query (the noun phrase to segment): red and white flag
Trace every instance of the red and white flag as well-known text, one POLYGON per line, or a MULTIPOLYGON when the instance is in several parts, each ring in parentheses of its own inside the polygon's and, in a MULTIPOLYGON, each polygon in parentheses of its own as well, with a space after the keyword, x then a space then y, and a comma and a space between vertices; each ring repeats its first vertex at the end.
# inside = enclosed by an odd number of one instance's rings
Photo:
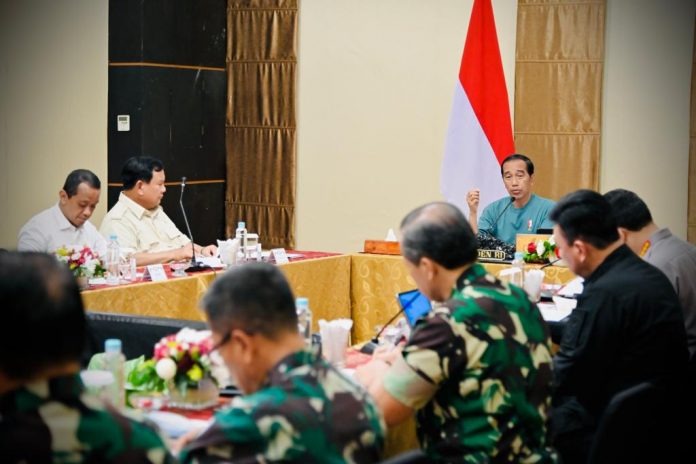
POLYGON ((488 204, 507 195, 500 172, 501 161, 515 151, 511 126, 508 97, 500 55, 491 0, 474 0, 472 12, 461 62, 458 81, 455 89, 441 173, 441 192, 447 201, 457 205, 465 214, 469 213, 465 195, 471 188, 480 188, 479 215, 488 204))

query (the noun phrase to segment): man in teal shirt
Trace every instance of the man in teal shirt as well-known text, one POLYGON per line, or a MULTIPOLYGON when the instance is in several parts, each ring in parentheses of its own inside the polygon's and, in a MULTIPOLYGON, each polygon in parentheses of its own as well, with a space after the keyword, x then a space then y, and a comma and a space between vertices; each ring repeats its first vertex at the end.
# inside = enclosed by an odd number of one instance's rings
POLYGON ((469 221, 475 233, 486 232, 510 244, 515 244, 516 233, 536 233, 538 229, 551 229, 553 225, 548 216, 555 203, 548 199, 533 194, 532 189, 534 182, 534 164, 526 155, 514 154, 507 157, 501 165, 501 172, 506 189, 510 195, 492 203, 485 208, 479 221, 477 217, 479 202, 479 189, 473 189, 467 193, 467 203, 469 207, 469 221))

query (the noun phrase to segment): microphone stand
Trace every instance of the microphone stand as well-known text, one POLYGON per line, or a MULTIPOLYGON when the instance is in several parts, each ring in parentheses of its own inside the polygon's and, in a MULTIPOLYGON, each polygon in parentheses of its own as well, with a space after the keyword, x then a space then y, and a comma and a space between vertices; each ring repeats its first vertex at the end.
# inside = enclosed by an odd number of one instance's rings
POLYGON ((540 266, 539 270, 544 269, 547 267, 555 265, 555 263, 556 263, 562 259, 560 258, 557 259, 549 262, 541 266, 540 266))
POLYGON ((505 207, 499 214, 496 218, 494 222, 495 229, 494 229, 497 233, 498 223, 499 219, 500 219, 506 210, 513 204, 515 200, 515 196, 510 196, 510 201, 505 207))
POLYGON ((379 338, 382 333, 404 310, 403 306, 396 314, 391 317, 387 323, 383 325, 376 335, 368 342, 363 345, 360 350, 361 353, 372 354, 379 344, 379 338))
POLYGON ((202 263, 197 262, 195 254, 195 249, 194 242, 192 234, 187 218, 183 204, 183 195, 186 181, 186 177, 182 177, 181 182, 181 188, 180 199, 179 203, 191 243, 192 250, 192 254, 190 266, 183 271, 186 272, 199 272, 209 270, 213 268, 202 263))

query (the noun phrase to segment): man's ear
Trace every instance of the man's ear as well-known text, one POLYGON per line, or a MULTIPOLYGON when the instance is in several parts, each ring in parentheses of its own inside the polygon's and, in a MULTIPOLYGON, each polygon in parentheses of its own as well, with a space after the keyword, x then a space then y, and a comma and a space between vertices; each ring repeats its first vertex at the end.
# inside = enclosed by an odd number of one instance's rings
POLYGON ((628 239, 628 237, 629 231, 625 228, 621 227, 617 227, 617 230, 622 243, 626 243, 628 239))
POLYGON ((235 342, 237 346, 237 352, 235 355, 243 364, 251 364, 256 361, 255 351, 256 347, 253 337, 244 331, 239 329, 234 329, 231 333, 231 342, 235 342))
POLYGON ((59 192, 59 201, 61 204, 65 204, 68 200, 69 198, 66 191, 61 189, 59 192))
POLYGON ((433 280, 437 277, 439 268, 437 267, 435 262, 431 259, 427 257, 422 257, 419 263, 419 267, 424 270, 428 280, 433 280))
POLYGON ((572 245, 576 252, 576 255, 578 262, 582 263, 586 262, 588 256, 589 248, 587 243, 581 240, 575 240, 572 245))

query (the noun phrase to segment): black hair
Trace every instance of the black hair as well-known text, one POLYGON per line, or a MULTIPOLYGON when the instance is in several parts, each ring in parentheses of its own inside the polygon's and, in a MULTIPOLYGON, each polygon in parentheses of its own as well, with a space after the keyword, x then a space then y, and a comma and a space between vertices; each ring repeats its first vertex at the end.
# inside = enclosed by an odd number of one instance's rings
POLYGON ((160 172, 165 168, 161 160, 150 157, 143 156, 141 157, 132 157, 127 160, 124 165, 121 172, 122 181, 124 190, 131 190, 139 180, 149 184, 153 176, 153 172, 160 172))
POLYGON ((512 154, 505 158, 501 164, 501 176, 504 176, 504 166, 507 162, 515 160, 521 160, 525 162, 527 172, 530 176, 534 174, 534 165, 531 159, 526 156, 522 154, 512 154))
POLYGON ((619 239, 616 222, 613 216, 609 202, 600 194, 592 190, 582 189, 566 195, 557 203, 548 216, 560 227, 566 240, 570 244, 579 239, 588 243, 601 250, 606 248, 619 239))
POLYGON ((451 204, 443 202, 433 202, 414 209, 401 222, 402 239, 401 244, 402 255, 413 264, 419 264, 421 257, 427 257, 448 269, 455 269, 473 262, 477 259, 477 243, 476 238, 467 220, 458 208, 451 204))
POLYGON ((634 232, 642 229, 649 224, 653 222, 652 216, 645 202, 634 192, 623 189, 616 189, 604 194, 604 198, 608 201, 612 209, 612 212, 618 227, 624 228, 634 232))
POLYGON ((63 188, 69 198, 73 196, 77 193, 78 186, 82 183, 86 183, 90 187, 94 189, 100 189, 101 185, 99 178, 91 171, 84 169, 76 169, 69 174, 66 179, 63 188))
POLYGON ((65 265, 57 261, 53 256, 43 253, 10 251, 0 254, 0 304, 7 329, 0 338, 0 371, 9 378, 24 381, 40 376, 43 371, 52 366, 68 362, 79 361, 85 347, 86 335, 86 321, 83 305, 75 278, 65 265))
POLYGON ((212 328, 218 332, 224 332, 232 327, 250 333, 259 333, 271 339, 281 332, 298 331, 298 322, 293 293, 284 275, 276 266, 264 263, 253 263, 233 268, 215 281, 203 299, 202 306, 212 328))

